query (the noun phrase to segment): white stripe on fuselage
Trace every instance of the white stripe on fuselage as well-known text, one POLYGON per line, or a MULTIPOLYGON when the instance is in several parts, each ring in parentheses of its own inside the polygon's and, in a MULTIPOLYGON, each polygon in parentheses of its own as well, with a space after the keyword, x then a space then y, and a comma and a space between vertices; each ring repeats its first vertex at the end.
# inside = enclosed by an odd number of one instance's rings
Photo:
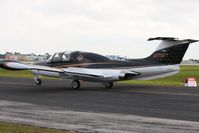
POLYGON ((179 65, 178 64, 176 65, 157 66, 149 67, 135 68, 130 70, 132 70, 140 73, 141 75, 135 77, 134 79, 145 80, 154 79, 161 78, 173 75, 178 73, 179 71, 179 65))
MULTIPOLYGON (((100 75, 113 75, 111 76, 113 77, 106 80, 113 81, 118 81, 120 80, 120 76, 124 75, 124 73, 128 73, 135 72, 140 73, 140 75, 137 75, 132 78, 132 79, 145 80, 151 79, 162 78, 164 77, 173 75, 179 72, 179 65, 167 65, 165 66, 160 66, 142 67, 138 68, 120 69, 116 70, 106 69, 87 69, 85 70, 89 73, 100 75)), ((105 80, 107 79, 102 79, 105 80)))

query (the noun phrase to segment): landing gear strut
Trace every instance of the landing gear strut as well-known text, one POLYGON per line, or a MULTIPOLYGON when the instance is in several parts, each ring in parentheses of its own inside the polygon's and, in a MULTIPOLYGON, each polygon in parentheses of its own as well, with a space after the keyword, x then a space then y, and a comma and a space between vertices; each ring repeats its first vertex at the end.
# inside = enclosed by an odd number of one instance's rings
POLYGON ((74 80, 72 83, 72 88, 75 89, 79 89, 80 87, 80 81, 78 80, 74 80))
POLYGON ((104 84, 106 88, 112 88, 113 86, 113 82, 105 82, 104 84))
POLYGON ((40 79, 38 75, 36 75, 34 79, 36 85, 41 85, 42 84, 42 80, 40 79))

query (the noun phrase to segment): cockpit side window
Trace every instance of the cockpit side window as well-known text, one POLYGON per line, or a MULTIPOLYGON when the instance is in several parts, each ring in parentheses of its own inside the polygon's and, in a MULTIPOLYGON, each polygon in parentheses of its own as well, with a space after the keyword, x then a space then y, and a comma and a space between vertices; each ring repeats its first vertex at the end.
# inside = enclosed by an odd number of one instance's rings
POLYGON ((56 54, 55 54, 52 61, 55 62, 60 62, 62 58, 62 54, 58 53, 56 54))

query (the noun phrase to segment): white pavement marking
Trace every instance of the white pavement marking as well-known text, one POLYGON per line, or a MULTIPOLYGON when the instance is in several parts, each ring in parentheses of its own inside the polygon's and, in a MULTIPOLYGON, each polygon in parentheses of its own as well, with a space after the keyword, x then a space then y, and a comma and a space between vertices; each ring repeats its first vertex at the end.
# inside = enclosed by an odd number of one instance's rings
POLYGON ((108 132, 115 133, 113 132, 120 133, 152 133, 150 132, 157 133, 171 133, 176 132, 185 133, 189 132, 194 133, 199 133, 199 122, 176 120, 156 118, 131 115, 104 113, 83 112, 77 111, 67 110, 63 108, 59 107, 50 107, 37 105, 33 104, 16 102, 6 101, 0 100, 0 121, 11 122, 32 125, 36 125, 34 126, 53 128, 60 129, 73 130, 83 132, 99 132, 110 133, 108 132))

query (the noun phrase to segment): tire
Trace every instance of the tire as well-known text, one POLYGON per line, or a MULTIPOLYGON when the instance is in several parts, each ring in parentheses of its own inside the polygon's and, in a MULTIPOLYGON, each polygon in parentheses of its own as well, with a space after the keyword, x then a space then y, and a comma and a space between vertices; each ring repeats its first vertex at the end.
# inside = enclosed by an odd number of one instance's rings
POLYGON ((113 82, 108 82, 104 83, 105 87, 111 89, 113 86, 113 82))
POLYGON ((74 80, 72 83, 72 88, 76 90, 80 88, 80 81, 78 80, 74 80))
POLYGON ((42 84, 42 80, 40 79, 36 79, 35 82, 36 85, 41 85, 42 84))

